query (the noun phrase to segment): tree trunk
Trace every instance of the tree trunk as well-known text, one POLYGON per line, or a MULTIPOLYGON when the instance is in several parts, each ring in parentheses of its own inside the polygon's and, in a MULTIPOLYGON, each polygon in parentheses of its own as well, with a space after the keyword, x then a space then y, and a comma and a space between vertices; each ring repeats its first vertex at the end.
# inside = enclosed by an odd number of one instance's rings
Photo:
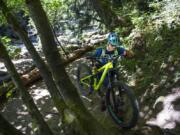
POLYGON ((148 11, 149 10, 148 1, 149 0, 137 0, 135 1, 136 3, 137 8, 141 11, 148 11))
POLYGON ((87 0, 92 6, 95 11, 96 11, 98 15, 101 19, 102 21, 109 30, 113 30, 115 27, 120 26, 129 26, 129 22, 128 22, 123 18, 119 16, 116 15, 110 7, 111 4, 109 0, 87 0))
POLYGON ((79 134, 96 135, 109 135, 113 134, 109 132, 97 122, 97 121, 87 110, 84 106, 79 96, 75 87, 70 80, 65 70, 63 63, 63 61, 58 51, 56 42, 55 42, 54 38, 53 33, 46 15, 43 9, 39 0, 26 0, 26 3, 29 9, 29 11, 33 20, 35 24, 41 39, 43 51, 47 60, 47 62, 49 66, 55 80, 58 87, 61 91, 66 102, 68 106, 75 115, 77 119, 79 124, 80 125, 75 128, 80 128, 85 131, 80 133, 79 134))
POLYGON ((14 127, 0 114, 0 133, 2 133, 4 135, 25 135, 20 131, 18 130, 14 127))
MULTIPOLYGON (((62 97, 59 90, 57 88, 53 80, 52 75, 44 61, 43 61, 39 55, 28 37, 27 33, 20 25, 17 20, 9 10, 3 1, 1 0, 1 2, 0 6, 2 9, 3 13, 5 16, 8 22, 23 41, 27 49, 31 55, 36 65, 40 72, 40 73, 44 80, 46 85, 47 85, 48 90, 50 93, 53 101, 55 105, 62 117, 63 117, 63 112, 66 107, 64 100, 60 97, 62 97)), ((37 73, 37 77, 39 77, 38 75, 37 73)))
POLYGON ((122 6, 122 0, 112 0, 112 2, 113 8, 117 8, 121 6, 122 6))
POLYGON ((6 67, 9 73, 10 74, 15 85, 20 92, 22 99, 24 103, 27 107, 32 117, 36 122, 39 128, 41 135, 53 135, 52 131, 50 129, 47 124, 44 120, 43 117, 36 106, 32 98, 28 92, 25 88, 22 81, 21 81, 20 77, 15 68, 9 56, 8 55, 8 51, 7 53, 6 49, 2 43, 0 41, 0 56, 3 60, 6 67))

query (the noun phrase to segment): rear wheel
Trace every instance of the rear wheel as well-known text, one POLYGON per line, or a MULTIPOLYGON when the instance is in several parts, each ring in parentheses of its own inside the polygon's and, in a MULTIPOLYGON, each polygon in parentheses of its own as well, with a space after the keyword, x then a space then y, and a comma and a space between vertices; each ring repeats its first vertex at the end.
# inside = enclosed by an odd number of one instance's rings
POLYGON ((92 91, 92 78, 89 78, 83 81, 83 83, 81 82, 81 78, 85 77, 86 76, 91 75, 91 71, 90 67, 85 64, 80 64, 82 65, 79 65, 77 72, 77 80, 78 86, 82 95, 85 96, 87 96, 92 93, 93 89, 92 91))
POLYGON ((113 120, 117 123, 120 127, 130 129, 128 128, 132 128, 136 125, 138 118, 139 112, 138 103, 133 93, 128 86, 119 82, 117 82, 113 84, 112 88, 107 91, 106 96, 106 102, 108 111, 113 120))

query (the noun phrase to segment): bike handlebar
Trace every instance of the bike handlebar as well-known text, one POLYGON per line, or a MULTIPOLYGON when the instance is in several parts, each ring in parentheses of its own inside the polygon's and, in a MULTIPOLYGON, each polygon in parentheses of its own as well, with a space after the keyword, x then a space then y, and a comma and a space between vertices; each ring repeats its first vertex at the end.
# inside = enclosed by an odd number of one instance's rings
POLYGON ((110 55, 109 57, 105 56, 101 57, 87 56, 86 59, 94 60, 99 61, 101 59, 107 59, 108 61, 112 61, 117 60, 120 56, 121 55, 118 55, 114 56, 111 57, 110 55))

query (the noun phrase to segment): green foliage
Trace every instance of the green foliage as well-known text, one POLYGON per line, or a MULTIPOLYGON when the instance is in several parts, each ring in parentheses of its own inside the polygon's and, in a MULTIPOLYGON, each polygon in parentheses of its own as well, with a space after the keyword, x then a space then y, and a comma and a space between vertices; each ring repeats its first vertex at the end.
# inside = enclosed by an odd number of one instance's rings
MULTIPOLYGON (((27 9, 25 5, 25 0, 7 0, 6 3, 9 9, 13 11, 12 12, 16 14, 20 12, 20 11, 24 11, 26 14, 27 16, 27 9)), ((7 24, 7 22, 4 16, 0 10, 0 26, 6 24, 7 24)))
POLYGON ((7 2, 6 2, 9 8, 13 9, 12 10, 17 12, 18 11, 25 8, 25 0, 7 0, 7 2))
POLYGON ((48 15, 48 17, 51 23, 53 23, 53 21, 56 21, 56 17, 59 17, 56 15, 60 15, 57 13, 59 13, 63 4, 62 5, 62 1, 58 0, 54 0, 48 1, 50 0, 45 0, 43 1, 42 2, 42 3, 47 15, 48 15))
POLYGON ((6 98, 10 98, 12 95, 12 91, 8 91, 6 94, 6 98))
POLYGON ((15 58, 16 57, 20 54, 21 50, 22 49, 18 48, 15 46, 10 45, 11 39, 7 37, 2 37, 1 40, 3 44, 4 44, 8 51, 11 58, 15 58))
MULTIPOLYGON (((8 87, 6 86, 8 92, 6 94, 6 98, 9 98, 13 96, 13 91, 15 88, 14 84, 11 82, 12 83, 8 83, 8 87)), ((4 84, 3 85, 5 88, 4 84)))
POLYGON ((159 12, 160 11, 162 7, 162 3, 158 2, 152 2, 149 4, 149 8, 150 7, 154 9, 154 11, 159 12))
POLYGON ((139 29, 143 29, 147 26, 144 25, 147 23, 148 18, 148 14, 144 13, 141 15, 139 15, 139 11, 136 9, 135 9, 130 13, 132 14, 129 14, 131 18, 131 20, 134 26, 139 29))
POLYGON ((7 0, 6 2, 9 9, 13 11, 13 13, 17 13, 21 11, 25 11, 27 14, 27 9, 25 5, 25 0, 7 0))
POLYGON ((0 13, 0 26, 6 23, 6 20, 4 16, 3 17, 1 10, 0 13))
MULTIPOLYGON (((129 36, 125 37, 121 36, 123 44, 124 44, 128 47, 133 47, 135 55, 133 59, 123 59, 121 62, 122 67, 121 71, 127 73, 122 77, 125 77, 130 83, 133 78, 135 85, 135 89, 137 89, 139 93, 144 93, 145 90, 150 89, 150 90, 156 87, 162 87, 162 91, 167 92, 167 87, 171 86, 175 84, 179 78, 180 60, 179 54, 180 50, 180 22, 178 18, 179 13, 180 9, 179 10, 180 5, 177 0, 171 0, 173 1, 150 2, 148 6, 154 9, 150 12, 146 13, 139 12, 139 10, 128 5, 125 7, 119 9, 123 14, 126 13, 126 15, 130 17, 134 25, 134 29, 129 36), (143 41, 145 43, 139 42, 140 47, 136 48, 133 44, 135 40, 143 41), (142 37, 137 38, 138 33, 142 33, 142 37)), ((121 33, 127 30, 123 28, 117 28, 116 31, 121 33)), ((161 91, 155 91, 156 93, 161 91)))

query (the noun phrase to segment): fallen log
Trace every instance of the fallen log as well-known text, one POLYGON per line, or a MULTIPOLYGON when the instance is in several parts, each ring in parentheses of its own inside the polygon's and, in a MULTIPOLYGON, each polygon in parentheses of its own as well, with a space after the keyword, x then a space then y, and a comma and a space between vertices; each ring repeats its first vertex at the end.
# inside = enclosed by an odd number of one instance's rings
MULTIPOLYGON (((32 68, 28 69, 28 72, 23 73, 21 76, 21 78, 23 82, 26 87, 29 87, 37 81, 42 79, 42 78, 39 71, 37 67, 32 66, 32 68)), ((74 51, 68 59, 64 59, 64 62, 63 62, 65 66, 66 66, 76 60, 80 58, 85 54, 88 52, 89 52, 95 49, 98 45, 97 42, 95 45, 91 46, 86 46, 83 48, 78 49, 74 51)), ((11 90, 15 88, 14 84, 13 83, 11 79, 9 82, 7 82, 0 86, 0 96, 3 96, 11 90)), ((102 40, 101 42, 103 42, 102 40)))
POLYGON ((71 55, 67 60, 66 58, 63 62, 65 66, 66 66, 76 60, 80 58, 85 54, 88 52, 89 52, 95 49, 95 47, 93 46, 87 46, 85 47, 77 50, 76 49, 72 55, 71 53, 71 55))
POLYGON ((37 81, 41 79, 42 79, 42 78, 38 69, 36 68, 33 69, 33 70, 28 73, 21 76, 21 78, 25 86, 32 86, 30 85, 37 81))
MULTIPOLYGON (((42 78, 38 69, 36 68, 33 69, 33 70, 28 73, 25 74, 21 76, 21 78, 23 82, 23 83, 26 87, 30 86, 35 82, 41 79, 42 79, 42 78)), ((0 87, 0 96, 3 96, 4 95, 11 90, 15 88, 15 86, 10 78, 9 82, 7 82, 3 83, 0 87)))

